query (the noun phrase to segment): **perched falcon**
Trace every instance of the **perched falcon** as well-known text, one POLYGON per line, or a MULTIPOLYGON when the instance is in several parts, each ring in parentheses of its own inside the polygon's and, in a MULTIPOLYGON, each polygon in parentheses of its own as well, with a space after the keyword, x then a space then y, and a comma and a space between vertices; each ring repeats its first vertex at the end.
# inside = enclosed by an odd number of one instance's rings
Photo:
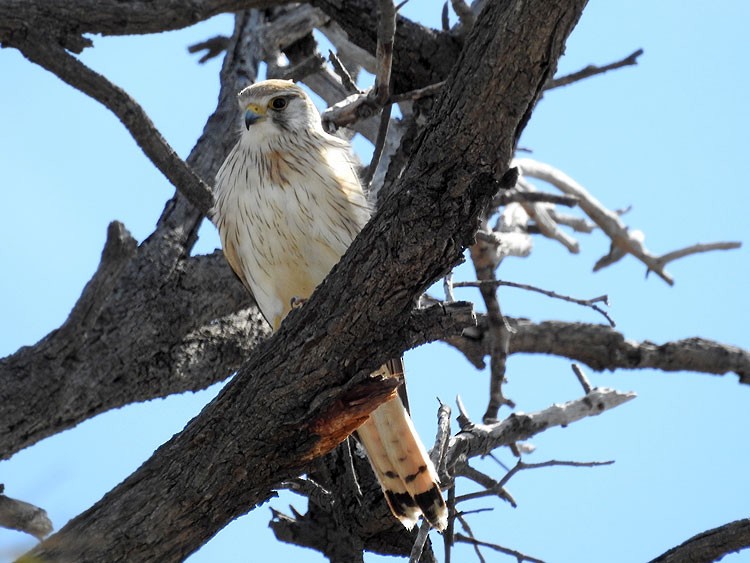
MULTIPOLYGON (((239 93, 238 99, 245 121, 241 136, 217 174, 213 219, 219 230, 225 255, 232 268, 254 296, 261 312, 276 331, 295 301, 307 298, 335 265, 370 217, 371 210, 351 160, 349 143, 323 131, 319 113, 306 93, 292 82, 269 80, 252 85, 239 93)), ((421 514, 436 528, 443 530, 447 524, 447 513, 436 472, 401 400, 397 397, 380 406, 357 431, 393 514, 408 528, 412 528, 421 514)), ((401 360, 391 360, 381 367, 393 373, 401 369, 401 360)))

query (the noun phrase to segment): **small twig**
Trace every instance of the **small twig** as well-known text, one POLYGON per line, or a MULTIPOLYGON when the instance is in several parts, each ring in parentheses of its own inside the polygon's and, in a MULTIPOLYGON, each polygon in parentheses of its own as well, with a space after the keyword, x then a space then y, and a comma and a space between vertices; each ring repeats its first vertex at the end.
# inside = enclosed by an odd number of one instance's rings
POLYGON ((453 271, 450 271, 443 279, 443 286, 445 297, 445 303, 451 303, 455 302, 455 297, 453 289, 453 271))
POLYGON ((587 394, 591 392, 592 387, 585 374, 581 368, 574 362, 571 367, 578 380, 582 386, 585 393, 587 394))
MULTIPOLYGON (((461 524, 464 529, 472 540, 476 539, 470 526, 462 514, 457 514, 457 518, 461 524)), ((480 550, 478 545, 476 543, 472 545, 478 558, 481 563, 485 563, 485 560, 480 550)))
POLYGON ((590 65, 578 71, 558 78, 554 78, 548 81, 544 89, 549 90, 559 87, 568 85, 586 78, 626 66, 636 65, 638 57, 643 54, 643 49, 638 49, 626 57, 618 61, 600 67, 594 65, 590 65))
POLYGON ((324 507, 328 507, 332 506, 333 500, 332 493, 311 479, 300 477, 285 481, 280 484, 280 488, 288 490, 310 499, 320 506, 324 507))
POLYGON ((460 396, 461 395, 456 395, 456 403, 459 410, 459 416, 457 417, 457 421, 461 430, 464 431, 469 431, 474 427, 474 423, 470 419, 460 396))
POLYGON ((525 440, 543 431, 556 426, 564 427, 587 417, 598 416, 635 398, 635 393, 597 387, 588 394, 578 399, 560 404, 555 404, 541 411, 530 413, 514 413, 501 422, 489 425, 475 424, 469 430, 460 432, 451 437, 447 459, 447 466, 450 470, 467 459, 484 455, 499 447, 525 440))
POLYGON ((438 418, 437 431, 435 443, 430 453, 430 457, 434 465, 437 469, 439 475, 443 475, 445 467, 447 447, 450 437, 450 420, 451 410, 449 406, 438 400, 440 405, 438 411, 438 418))
POLYGON ((431 527, 427 520, 423 520, 421 524, 410 554, 409 563, 419 563, 429 531, 431 527))
MULTIPOLYGON (((489 344, 490 368, 490 384, 488 405, 482 420, 487 423, 497 420, 500 407, 506 405, 513 407, 513 402, 505 397, 502 391, 502 386, 505 380, 506 365, 511 333, 502 313, 499 300, 497 296, 496 286, 478 284, 487 311, 489 344)), ((470 248, 471 257, 478 278, 491 283, 496 280, 495 267, 495 249, 493 245, 479 241, 470 248)), ((514 186, 517 178, 513 182, 514 186)))
POLYGON ((545 563, 544 561, 524 554, 518 551, 501 546, 497 544, 482 541, 460 534, 455 534, 455 540, 465 543, 486 547, 505 554, 515 557, 519 563, 526 561, 533 563, 545 563))
POLYGON ((689 255, 717 250, 728 250, 740 248, 742 246, 741 242, 718 242, 714 243, 697 244, 665 254, 657 258, 657 261, 663 265, 665 265, 669 262, 689 255))
POLYGON ((356 84, 352 77, 339 58, 332 50, 329 50, 329 59, 336 73, 341 79, 343 85, 347 92, 351 94, 354 93, 362 93, 356 84))
POLYGON ((206 50, 206 53, 202 55, 198 62, 202 65, 209 60, 218 56, 225 50, 230 40, 230 37, 219 35, 206 40, 189 46, 187 51, 192 54, 201 51, 206 50))
POLYGON ((470 287, 477 287, 481 289, 484 287, 493 287, 504 286, 522 289, 543 294, 549 297, 569 302, 588 307, 596 311, 605 317, 609 323, 611 327, 616 327, 615 323, 608 313, 595 304, 601 302, 608 306, 608 296, 604 295, 589 299, 580 299, 556 293, 556 292, 525 284, 500 280, 478 280, 480 281, 460 282, 453 283, 453 288, 470 287))
POLYGON ((373 152, 372 158, 366 173, 363 179, 363 183, 369 187, 381 158, 387 137, 390 120, 392 105, 388 104, 382 109, 377 136, 373 152))
POLYGON ((454 542, 455 520, 456 513, 455 502, 455 482, 448 491, 447 505, 448 515, 448 525, 446 530, 443 534, 443 538, 445 557, 445 563, 451 563, 451 549, 454 542))
POLYGON ((433 96, 441 90, 447 81, 442 81, 437 83, 429 85, 425 87, 394 95, 389 98, 388 103, 398 103, 415 100, 429 96, 433 96))
POLYGON ((674 284, 673 278, 664 270, 663 266, 654 255, 644 247, 642 233, 629 229, 620 219, 618 214, 606 208, 582 186, 561 171, 547 164, 536 161, 532 159, 524 158, 514 160, 513 165, 518 166, 524 175, 541 179, 551 184, 567 194, 579 198, 579 206, 601 229, 612 240, 612 249, 609 256, 599 260, 595 266, 595 270, 617 261, 625 253, 631 254, 642 262, 670 285, 674 284))
POLYGON ((510 504, 513 508, 517 508, 517 503, 513 497, 499 482, 466 463, 461 466, 457 466, 455 470, 456 474, 467 478, 486 488, 481 492, 470 493, 457 497, 456 501, 460 502, 474 498, 478 498, 486 496, 497 496, 510 504))

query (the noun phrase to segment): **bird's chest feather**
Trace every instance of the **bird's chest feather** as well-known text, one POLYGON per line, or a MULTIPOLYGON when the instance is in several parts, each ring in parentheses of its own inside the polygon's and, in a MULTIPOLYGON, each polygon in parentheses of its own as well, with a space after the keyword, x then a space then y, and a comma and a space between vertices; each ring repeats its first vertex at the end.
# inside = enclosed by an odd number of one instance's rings
POLYGON ((334 170, 319 161, 299 161, 280 151, 269 151, 264 154, 246 154, 243 159, 226 163, 231 167, 223 179, 221 171, 216 203, 221 207, 219 228, 225 252, 236 254, 233 266, 253 292, 260 308, 268 320, 276 327, 288 312, 292 298, 306 298, 323 279, 345 251, 365 221, 360 208, 366 204, 360 190, 356 197, 362 197, 362 202, 354 201, 337 178, 334 170))

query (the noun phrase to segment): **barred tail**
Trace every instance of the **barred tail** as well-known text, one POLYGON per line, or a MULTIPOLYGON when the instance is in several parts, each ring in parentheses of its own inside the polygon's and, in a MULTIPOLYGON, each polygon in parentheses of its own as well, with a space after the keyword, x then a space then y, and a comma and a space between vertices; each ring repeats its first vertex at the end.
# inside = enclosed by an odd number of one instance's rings
POLYGON ((411 419, 400 397, 395 397, 375 410, 357 432, 384 493, 393 514, 409 529, 415 525, 421 512, 434 528, 443 531, 447 526, 447 508, 441 492, 436 470, 415 430, 411 419))

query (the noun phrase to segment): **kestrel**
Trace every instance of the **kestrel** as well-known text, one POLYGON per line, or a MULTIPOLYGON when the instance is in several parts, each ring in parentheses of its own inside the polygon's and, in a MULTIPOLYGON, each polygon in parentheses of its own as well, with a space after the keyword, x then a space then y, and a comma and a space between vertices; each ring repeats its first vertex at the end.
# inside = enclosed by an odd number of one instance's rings
MULTIPOLYGON (((298 86, 286 81, 270 80, 252 85, 239 93, 238 100, 244 116, 244 126, 239 140, 217 173, 213 219, 219 230, 226 259, 242 282, 253 294, 260 310, 275 331, 296 301, 307 299, 339 260, 370 217, 371 209, 353 165, 349 142, 327 134, 322 128, 320 114, 307 94, 298 86)), ((447 524, 447 509, 440 490, 438 476, 400 398, 396 397, 381 405, 357 431, 392 512, 410 530, 422 514, 436 528, 443 531, 447 524)), ((397 373, 401 368, 401 360, 391 360, 381 368, 397 373)))

